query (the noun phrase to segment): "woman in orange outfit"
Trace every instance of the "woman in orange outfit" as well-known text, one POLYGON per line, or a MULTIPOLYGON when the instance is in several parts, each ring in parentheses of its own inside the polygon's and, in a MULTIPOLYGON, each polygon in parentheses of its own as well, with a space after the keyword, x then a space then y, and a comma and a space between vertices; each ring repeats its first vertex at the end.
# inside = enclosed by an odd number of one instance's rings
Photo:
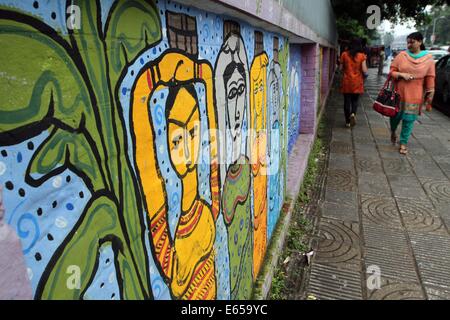
POLYGON ((422 33, 414 32, 407 37, 407 46, 408 50, 402 52, 393 60, 390 71, 392 76, 399 81, 397 83, 401 101, 400 104, 401 109, 396 117, 390 118, 391 132, 391 141, 395 144, 397 139, 396 130, 401 120, 402 126, 400 138, 400 146, 399 153, 407 155, 407 144, 413 129, 414 123, 421 112, 422 104, 425 102, 428 111, 431 110, 431 104, 433 99, 435 84, 435 64, 432 56, 425 50, 422 33))
POLYGON ((364 78, 367 73, 366 55, 362 53, 362 45, 360 39, 354 39, 351 44, 348 51, 344 51, 341 56, 340 63, 340 70, 343 71, 343 76, 341 84, 341 91, 344 95, 344 107, 346 126, 348 127, 356 125, 356 114, 360 95, 364 92, 364 78))

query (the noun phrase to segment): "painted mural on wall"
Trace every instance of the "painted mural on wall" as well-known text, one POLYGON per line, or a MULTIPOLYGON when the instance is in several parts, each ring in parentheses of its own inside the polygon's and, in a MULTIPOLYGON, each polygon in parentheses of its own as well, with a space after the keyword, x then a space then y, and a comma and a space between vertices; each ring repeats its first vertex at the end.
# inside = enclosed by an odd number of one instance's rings
POLYGON ((39 1, 28 2, 0 0, 0 61, 0 91, 0 182, 4 188, 5 219, 16 231, 21 240, 29 278, 36 299, 250 299, 253 285, 260 269, 284 199, 289 128, 286 122, 291 115, 286 94, 289 89, 289 46, 285 38, 256 29, 247 24, 168 1, 39 1))
POLYGON ((267 238, 270 239, 279 216, 284 193, 284 173, 281 167, 281 156, 282 148, 285 143, 283 139, 284 135, 282 123, 285 124, 284 117, 285 112, 284 93, 282 79, 283 75, 282 68, 279 61, 279 42, 278 38, 274 38, 273 47, 273 58, 270 64, 268 79, 268 107, 267 114, 268 124, 267 126, 270 138, 267 142, 268 182, 267 234, 267 238))
POLYGON ((254 235, 253 252, 253 275, 256 277, 260 269, 266 246, 267 234, 267 131, 267 79, 269 60, 267 53, 263 49, 263 34, 259 32, 255 32, 255 56, 252 63, 250 73, 250 125, 253 130, 251 130, 250 138, 252 163, 253 193, 253 231, 254 235))
POLYGON ((293 147, 300 132, 300 122, 301 100, 300 94, 301 74, 301 55, 300 48, 296 47, 291 47, 290 52, 290 73, 289 82, 290 80, 289 89, 289 101, 288 132, 288 153, 291 153, 293 147))
POLYGON ((251 210, 251 189, 250 140, 248 136, 248 124, 250 117, 249 95, 250 89, 249 71, 247 53, 243 38, 240 33, 240 26, 229 21, 224 24, 223 33, 224 41, 217 58, 214 75, 216 92, 216 100, 218 112, 218 125, 219 131, 224 133, 221 140, 220 149, 221 160, 220 169, 222 197, 221 204, 223 216, 228 236, 224 245, 228 247, 229 257, 230 299, 244 299, 251 294, 253 279, 253 224, 251 210))

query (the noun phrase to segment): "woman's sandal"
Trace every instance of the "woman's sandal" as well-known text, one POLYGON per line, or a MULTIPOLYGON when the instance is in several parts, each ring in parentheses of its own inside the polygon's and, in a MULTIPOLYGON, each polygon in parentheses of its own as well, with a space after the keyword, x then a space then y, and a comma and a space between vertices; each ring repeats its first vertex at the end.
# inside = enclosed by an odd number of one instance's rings
POLYGON ((408 152, 407 147, 405 145, 401 145, 399 150, 400 154, 406 155, 408 152))
POLYGON ((397 135, 395 133, 391 133, 391 140, 392 144, 393 144, 395 145, 397 141, 397 135))

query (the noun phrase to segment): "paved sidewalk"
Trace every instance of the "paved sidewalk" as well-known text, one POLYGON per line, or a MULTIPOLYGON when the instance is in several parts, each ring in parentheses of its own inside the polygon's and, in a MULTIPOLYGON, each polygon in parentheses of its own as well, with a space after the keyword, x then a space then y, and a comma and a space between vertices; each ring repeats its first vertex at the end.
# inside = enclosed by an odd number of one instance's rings
POLYGON ((377 77, 375 69, 370 69, 370 75, 366 83, 367 94, 363 96, 357 116, 357 125, 352 129, 344 128, 343 99, 336 86, 332 91, 327 106, 327 116, 331 132, 330 151, 324 196, 321 200, 317 235, 313 241, 316 252, 312 262, 306 293, 322 299, 450 299, 450 118, 437 111, 423 114, 416 123, 409 145, 409 154, 405 156, 399 154, 398 147, 391 144, 388 120, 372 110, 371 96, 375 98, 385 79, 377 77), (380 289, 375 289, 378 270, 381 274, 380 289))

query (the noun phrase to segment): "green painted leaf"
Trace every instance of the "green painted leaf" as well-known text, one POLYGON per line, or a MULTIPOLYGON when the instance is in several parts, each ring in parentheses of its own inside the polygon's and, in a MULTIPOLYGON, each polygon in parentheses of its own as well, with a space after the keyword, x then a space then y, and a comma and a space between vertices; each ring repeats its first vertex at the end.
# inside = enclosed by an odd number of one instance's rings
POLYGON ((96 152, 95 146, 90 145, 85 136, 81 133, 73 133, 59 129, 55 129, 51 134, 38 149, 33 156, 28 167, 28 176, 39 183, 54 175, 54 172, 65 164, 69 164, 84 176, 88 179, 87 183, 96 191, 106 187, 100 173, 101 171, 95 158, 96 152), (33 178, 36 175, 43 177, 33 178))
MULTIPOLYGON (((73 128, 77 128, 83 113, 90 113, 91 111, 88 91, 78 70, 67 51, 68 47, 63 47, 66 43, 55 35, 51 36, 39 31, 33 26, 13 20, 17 16, 13 15, 8 19, 8 11, 0 10, 0 61, 3 61, 0 65, 0 132, 13 130, 44 119, 51 116, 49 112, 53 113, 60 121, 73 128)), ((40 26, 41 22, 29 18, 28 22, 40 26)))
POLYGON ((134 60, 140 52, 150 47, 150 45, 161 39, 161 26, 158 13, 152 1, 120 0, 113 5, 105 26, 105 37, 107 48, 107 52, 110 65, 111 75, 111 82, 114 88, 118 79, 124 68, 129 62, 134 60))
POLYGON ((109 76, 110 86, 113 90, 115 102, 118 111, 115 115, 117 124, 116 128, 119 139, 120 161, 122 165, 121 178, 124 186, 120 198, 123 205, 123 217, 131 243, 131 247, 138 267, 146 283, 150 283, 148 276, 148 259, 145 254, 144 238, 143 211, 142 213, 143 204, 137 202, 136 189, 132 172, 127 161, 126 147, 125 142, 126 138, 122 123, 118 115, 121 111, 120 104, 118 96, 121 76, 125 74, 130 63, 138 57, 140 53, 150 48, 152 44, 161 39, 161 26, 157 9, 152 1, 118 0, 112 6, 104 28, 104 39, 109 65, 109 76))
MULTIPOLYGON (((145 289, 149 295, 148 262, 143 236, 144 230, 142 211, 142 203, 137 202, 137 191, 133 182, 132 175, 125 145, 125 135, 123 125, 119 116, 121 111, 118 96, 115 96, 115 90, 119 76, 125 72, 128 60, 121 60, 120 68, 114 71, 111 54, 114 50, 108 47, 109 43, 105 38, 104 33, 109 34, 109 39, 119 36, 124 37, 142 35, 150 39, 149 28, 155 33, 155 28, 147 26, 156 19, 158 23, 157 33, 160 32, 158 16, 155 7, 141 0, 137 6, 139 10, 132 9, 136 6, 135 1, 117 1, 112 4, 105 27, 103 27, 100 11, 101 1, 77 0, 73 3, 79 5, 81 10, 81 30, 73 30, 72 37, 72 42, 78 49, 96 97, 96 103, 94 107, 98 111, 101 125, 98 129, 99 133, 102 138, 107 158, 105 159, 109 190, 114 194, 119 204, 118 216, 123 221, 125 235, 130 242, 128 248, 132 251, 130 265, 134 260, 145 285, 145 289), (140 33, 134 30, 146 30, 140 33), (113 28, 117 34, 112 33, 113 28)), ((149 45, 146 40, 122 39, 132 57, 149 45)))
POLYGON ((139 286, 140 280, 131 264, 130 252, 125 244, 125 238, 121 230, 120 224, 117 218, 117 205, 106 196, 98 196, 94 195, 84 212, 77 226, 66 239, 62 253, 58 250, 53 257, 39 283, 36 294, 37 299, 83 299, 82 295, 90 285, 97 270, 99 250, 104 243, 110 242, 116 254, 115 259, 116 271, 123 280, 123 290, 121 294, 124 299, 145 299, 139 286), (79 290, 67 285, 70 275, 71 266, 79 267, 81 273, 79 290))
POLYGON ((80 9, 80 29, 76 28, 70 31, 71 42, 72 46, 76 49, 84 72, 93 92, 94 100, 92 106, 96 115, 96 122, 87 122, 86 127, 93 136, 98 135, 98 147, 103 149, 102 165, 105 169, 108 179, 108 187, 114 192, 118 192, 119 188, 119 183, 117 178, 119 174, 117 154, 118 154, 116 137, 114 113, 115 113, 115 104, 111 93, 112 91, 108 79, 108 68, 104 48, 104 44, 101 39, 102 27, 100 1, 88 0, 74 0, 72 5, 77 5, 80 9))

